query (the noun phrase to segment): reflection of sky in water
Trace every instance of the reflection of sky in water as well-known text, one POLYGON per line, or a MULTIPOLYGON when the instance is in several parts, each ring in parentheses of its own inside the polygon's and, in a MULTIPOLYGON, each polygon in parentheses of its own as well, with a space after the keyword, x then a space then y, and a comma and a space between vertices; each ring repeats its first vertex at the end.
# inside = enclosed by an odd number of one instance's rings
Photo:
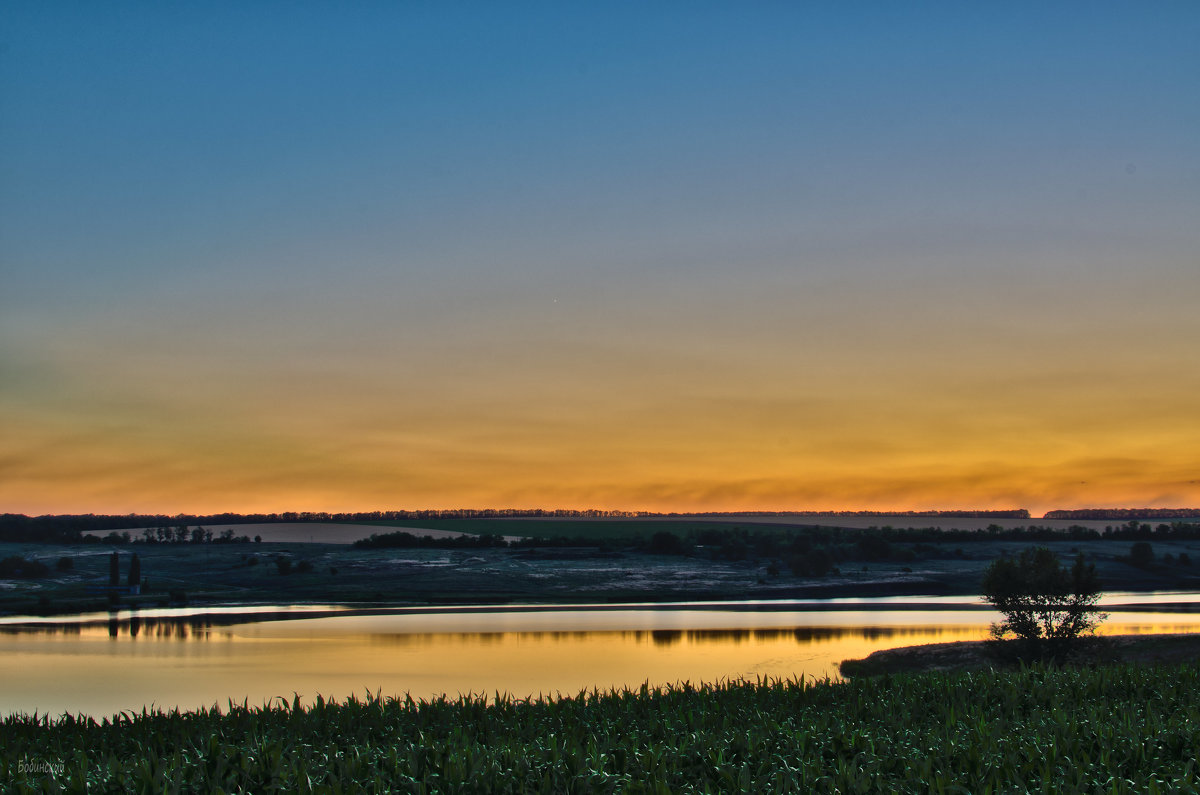
MULTIPOLYGON (((203 606, 188 608, 149 608, 115 611, 119 621, 128 621, 133 614, 144 618, 182 618, 205 615, 220 623, 241 622, 249 618, 297 618, 311 614, 323 615, 436 616, 436 622, 450 628, 455 615, 495 615, 566 614, 575 626, 587 620, 587 613, 614 615, 624 611, 626 622, 634 612, 652 612, 660 617, 682 611, 741 613, 757 616, 750 621, 760 627, 770 612, 798 611, 808 619, 824 610, 838 611, 842 618, 836 622, 851 623, 854 609, 859 608, 858 615, 880 616, 882 611, 893 617, 901 615, 906 606, 938 611, 938 623, 949 622, 947 609, 960 608, 959 616, 970 610, 967 624, 979 621, 978 611, 988 609, 979 596, 898 596, 893 597, 845 597, 829 599, 746 599, 733 602, 637 602, 598 604, 590 603, 542 605, 457 605, 452 608, 433 606, 363 609, 334 604, 310 604, 203 606)), ((1098 604, 1105 607, 1118 606, 1170 605, 1170 612, 1180 611, 1183 605, 1200 605, 1200 593, 1184 591, 1106 592, 1098 604)), ((0 616, 0 628, 38 624, 99 623, 109 621, 114 612, 89 612, 72 616, 0 616)), ((458 632, 453 627, 445 632, 458 632)))
MULTIPOLYGON (((20 625, 8 620, 0 629, 0 713, 82 711, 96 716, 147 705, 191 707, 223 705, 230 699, 258 704, 273 697, 346 697, 368 691, 427 698, 439 694, 506 692, 518 697, 683 681, 700 682, 741 677, 837 677, 837 663, 884 648, 984 638, 995 613, 978 609, 954 609, 959 602, 940 600, 927 609, 853 609, 867 606, 914 605, 914 598, 895 600, 837 600, 836 609, 818 610, 810 603, 661 606, 589 606, 585 609, 388 609, 364 613, 331 607, 153 610, 20 625)), ((1102 629, 1105 634, 1200 631, 1200 619, 1184 612, 1112 612, 1102 629)), ((1120 604, 1192 603, 1196 594, 1116 596, 1120 604)))

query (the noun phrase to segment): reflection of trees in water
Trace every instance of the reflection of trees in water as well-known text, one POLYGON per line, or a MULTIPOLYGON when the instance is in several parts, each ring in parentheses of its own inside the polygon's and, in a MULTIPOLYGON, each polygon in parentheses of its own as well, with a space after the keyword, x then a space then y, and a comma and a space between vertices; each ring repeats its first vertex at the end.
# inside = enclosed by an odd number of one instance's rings
POLYGON ((332 616, 370 614, 372 611, 353 611, 338 609, 307 611, 301 615, 288 611, 265 612, 259 613, 239 612, 181 615, 147 615, 134 611, 122 617, 116 612, 105 618, 88 618, 82 621, 44 622, 33 621, 26 623, 0 625, 0 634, 74 635, 93 634, 98 630, 105 631, 111 637, 127 636, 136 637, 143 634, 147 637, 185 639, 206 639, 213 628, 279 620, 323 618, 332 616))
POLYGON ((682 630, 652 630, 650 634, 653 643, 657 646, 669 646, 679 643, 683 636, 682 630))
MULTIPOLYGON (((791 640, 798 644, 814 644, 846 639, 876 640, 897 637, 919 636, 925 638, 941 636, 949 630, 939 627, 821 627, 741 629, 654 630, 649 633, 649 640, 656 646, 671 646, 685 639, 690 643, 735 645, 750 641, 763 642, 778 642, 791 640)), ((636 642, 644 642, 646 633, 640 631, 633 633, 636 642)), ((971 633, 970 629, 955 634, 971 633)))
MULTIPOLYGON (((466 645, 494 646, 508 642, 527 643, 580 643, 615 638, 627 642, 648 643, 665 648, 683 643, 736 645, 747 642, 776 642, 791 641, 802 645, 826 643, 844 639, 874 640, 911 637, 928 638, 972 634, 975 630, 924 625, 861 627, 813 626, 749 629, 738 628, 626 630, 546 630, 522 632, 375 633, 365 632, 358 635, 374 645, 425 646, 450 643, 466 645)), ((167 640, 209 640, 213 630, 220 627, 249 623, 246 615, 145 616, 136 613, 123 617, 114 616, 89 622, 1 625, 2 634, 78 635, 100 631, 112 638, 122 637, 167 640)), ((1130 631, 1154 631, 1151 626, 1130 631)))
POLYGON ((244 619, 238 622, 213 620, 211 616, 165 617, 148 617, 134 614, 126 618, 119 618, 114 615, 105 620, 64 624, 45 624, 11 625, 0 627, 0 632, 10 635, 49 635, 78 636, 104 630, 111 639, 125 636, 136 638, 143 635, 147 638, 185 640, 207 640, 211 629, 225 624, 244 623, 244 619))
POLYGON ((405 646, 464 645, 496 645, 502 643, 533 643, 602 642, 613 639, 640 644, 647 643, 666 648, 686 641, 691 644, 735 645, 750 641, 763 642, 792 642, 801 645, 826 643, 845 639, 862 640, 876 640, 892 638, 937 638, 942 636, 977 635, 977 628, 961 628, 927 626, 828 627, 830 626, 751 629, 668 629, 613 631, 550 631, 470 633, 367 633, 363 636, 373 645, 405 646))

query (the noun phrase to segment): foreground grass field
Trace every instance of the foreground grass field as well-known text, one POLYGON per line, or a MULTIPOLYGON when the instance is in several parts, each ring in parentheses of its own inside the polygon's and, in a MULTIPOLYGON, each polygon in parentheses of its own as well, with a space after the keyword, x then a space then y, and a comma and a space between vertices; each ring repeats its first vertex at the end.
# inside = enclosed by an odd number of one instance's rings
POLYGON ((289 704, 188 713, 127 715, 108 721, 10 715, 0 727, 3 744, 0 790, 9 791, 124 791, 515 792, 820 791, 835 792, 1195 792, 1200 785, 1195 757, 1200 744, 1200 666, 1134 666, 906 675, 840 683, 738 683, 602 694, 552 701, 441 700, 428 703, 376 698, 302 708, 289 704))

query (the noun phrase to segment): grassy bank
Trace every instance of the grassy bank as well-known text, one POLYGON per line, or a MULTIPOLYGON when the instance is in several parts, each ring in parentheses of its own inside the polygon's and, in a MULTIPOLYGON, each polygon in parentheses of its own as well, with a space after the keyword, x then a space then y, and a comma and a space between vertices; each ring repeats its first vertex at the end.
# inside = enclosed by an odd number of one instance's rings
MULTIPOLYGON (((1010 639, 999 643, 992 641, 966 641, 918 645, 877 651, 865 658, 845 660, 839 666, 842 675, 848 677, 863 677, 932 671, 962 671, 978 669, 1017 668, 1030 651, 1017 640, 1010 639)), ((1062 665, 1086 666, 1122 664, 1173 664, 1200 660, 1200 634, 1180 634, 1112 635, 1079 638, 1055 653, 1062 665)))
POLYGON ((1199 785, 1194 751, 1200 744, 1200 666, 1115 666, 1072 670, 1037 668, 1000 673, 933 673, 876 678, 844 683, 739 683, 591 695, 554 701, 485 703, 482 698, 425 703, 372 699, 302 708, 278 705, 191 713, 129 715, 110 721, 8 717, 0 727, 4 742, 0 780, 5 791, 80 790, 166 791, 175 788, 203 790, 559 792, 763 791, 981 791, 1130 792, 1194 790, 1199 785))

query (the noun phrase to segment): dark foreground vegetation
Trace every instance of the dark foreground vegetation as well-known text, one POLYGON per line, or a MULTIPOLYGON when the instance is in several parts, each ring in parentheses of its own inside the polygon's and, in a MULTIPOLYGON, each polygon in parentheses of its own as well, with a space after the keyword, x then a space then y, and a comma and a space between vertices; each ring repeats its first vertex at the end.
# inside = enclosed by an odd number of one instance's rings
POLYGON ((1069 669, 1036 666, 1019 670, 900 675, 840 683, 781 682, 727 683, 532 701, 475 697, 427 702, 374 698, 306 707, 283 700, 273 705, 187 713, 124 715, 105 721, 71 717, 13 716, 4 720, 0 787, 7 791, 106 791, 533 792, 802 791, 825 792, 1193 792, 1200 784, 1194 750, 1200 746, 1200 666, 1116 666, 1069 669))

